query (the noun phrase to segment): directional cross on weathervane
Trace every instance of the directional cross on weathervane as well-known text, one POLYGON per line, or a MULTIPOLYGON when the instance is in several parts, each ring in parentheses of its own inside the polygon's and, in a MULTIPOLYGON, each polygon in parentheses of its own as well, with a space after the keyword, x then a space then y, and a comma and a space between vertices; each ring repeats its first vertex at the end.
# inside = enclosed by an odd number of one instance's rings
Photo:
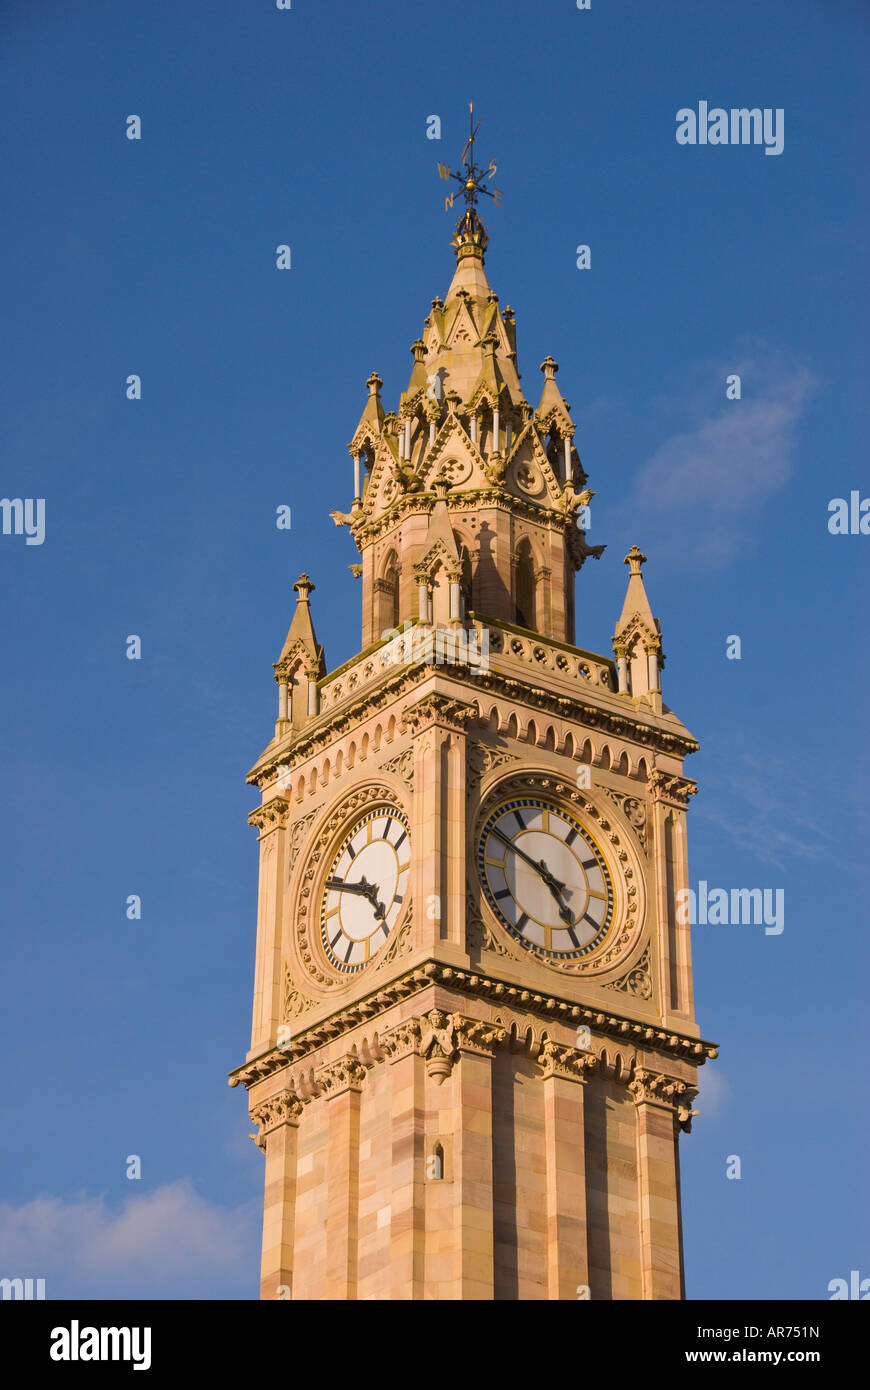
MULTIPOLYGON (((491 197, 497 207, 501 206, 502 191, 494 187, 490 189, 484 185, 495 176, 497 166, 494 158, 486 169, 476 165, 474 159, 474 142, 481 123, 473 124, 473 103, 469 103, 469 135, 461 157, 462 172, 451 171, 449 167, 438 162, 438 171, 442 179, 456 179, 466 202, 466 208, 456 227, 452 244, 458 251, 464 246, 475 245, 484 250, 489 241, 486 230, 476 210, 476 203, 479 193, 491 197)), ((456 195, 455 191, 445 197, 445 209, 452 209, 456 195)))

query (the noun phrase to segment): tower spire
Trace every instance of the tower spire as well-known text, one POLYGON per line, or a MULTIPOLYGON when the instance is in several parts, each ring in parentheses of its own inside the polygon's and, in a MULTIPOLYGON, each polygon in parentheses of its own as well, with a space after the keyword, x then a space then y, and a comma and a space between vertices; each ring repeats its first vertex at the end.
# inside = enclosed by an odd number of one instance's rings
MULTIPOLYGON (((454 179, 459 183, 462 195, 465 199, 465 210, 457 223, 451 243, 455 250, 458 261, 467 255, 472 255, 482 260, 489 240, 486 229, 476 209, 478 196, 482 194, 493 198, 495 206, 501 206, 502 190, 486 187, 486 181, 493 178, 498 168, 493 158, 485 169, 475 163, 474 144, 481 122, 474 124, 473 101, 469 105, 469 133, 461 158, 461 171, 451 171, 449 167, 438 162, 439 173, 442 179, 454 179)), ((445 197, 445 209, 453 208, 456 193, 451 193, 445 197)))

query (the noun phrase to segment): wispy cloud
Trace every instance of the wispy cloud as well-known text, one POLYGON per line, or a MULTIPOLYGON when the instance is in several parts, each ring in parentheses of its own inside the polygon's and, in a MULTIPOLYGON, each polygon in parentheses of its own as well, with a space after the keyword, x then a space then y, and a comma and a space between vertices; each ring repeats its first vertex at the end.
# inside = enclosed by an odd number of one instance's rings
POLYGON ((767 499, 789 482, 794 466, 796 429, 817 382, 807 367, 790 362, 780 354, 762 359, 753 358, 710 369, 708 379, 717 381, 718 402, 692 411, 701 417, 690 427, 666 440, 639 469, 629 506, 634 513, 655 517, 660 534, 679 543, 681 554, 703 559, 707 566, 721 567, 729 563, 743 546, 745 528, 757 520, 767 499), (739 401, 725 400, 725 380, 732 373, 740 374, 744 393, 739 401))
POLYGON ((70 1200, 42 1195, 22 1205, 0 1204, 0 1276, 46 1278, 46 1298, 240 1298, 256 1296, 260 1203, 250 1202, 230 1209, 201 1198, 188 1180, 180 1180, 139 1196, 130 1196, 118 1207, 113 1207, 102 1197, 81 1197, 70 1200))
POLYGON ((698 805, 697 814, 713 821, 727 833, 740 849, 783 870, 796 859, 811 860, 840 856, 839 842, 821 806, 833 804, 821 797, 817 779, 808 782, 803 764, 792 765, 784 759, 766 754, 762 765, 755 754, 739 753, 733 755, 727 772, 723 771, 717 780, 719 806, 698 805))

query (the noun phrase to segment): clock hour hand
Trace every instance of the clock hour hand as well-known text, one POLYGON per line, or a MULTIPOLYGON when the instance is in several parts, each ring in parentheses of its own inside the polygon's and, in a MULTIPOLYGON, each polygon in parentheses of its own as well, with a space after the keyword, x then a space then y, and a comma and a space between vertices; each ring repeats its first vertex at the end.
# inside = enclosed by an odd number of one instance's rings
POLYGON ((369 884, 363 876, 358 882, 353 883, 331 878, 326 880, 325 887, 342 892, 346 892, 365 897, 373 907, 376 917, 385 920, 385 910, 377 895, 377 885, 369 884))
POLYGON ((537 861, 532 858, 494 827, 492 834, 500 840, 509 848, 538 872, 556 900, 559 908, 559 914, 562 920, 568 923, 573 922, 573 915, 562 898, 566 885, 560 883, 548 869, 544 860, 537 861))

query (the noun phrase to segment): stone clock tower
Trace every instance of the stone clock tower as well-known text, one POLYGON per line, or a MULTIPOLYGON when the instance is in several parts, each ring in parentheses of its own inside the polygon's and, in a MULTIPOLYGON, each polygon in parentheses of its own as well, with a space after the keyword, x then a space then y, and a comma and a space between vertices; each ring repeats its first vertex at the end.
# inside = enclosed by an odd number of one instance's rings
POLYGON ((332 517, 349 528, 361 556, 361 653, 330 672, 314 632, 307 575, 297 581, 295 614, 277 664, 278 718, 273 738, 248 776, 263 796, 251 819, 260 836, 259 898, 251 1049, 229 1084, 244 1084, 266 1168, 261 1293, 265 1299, 680 1299, 683 1295, 678 1138, 690 1126, 698 1066, 716 1054, 694 1023, 689 928, 678 919, 675 894, 688 884, 685 813, 696 786, 682 771, 697 742, 661 699, 661 633, 644 591, 641 550, 632 547, 626 599, 613 636, 613 659, 575 646, 574 573, 604 548, 586 545, 586 479, 552 357, 544 360, 541 400, 533 407, 519 383, 514 316, 491 289, 483 269, 487 235, 474 206, 486 187, 469 143, 460 179, 467 205, 454 237, 457 266, 445 299, 434 298, 397 411, 385 412, 376 374, 350 447, 355 481, 350 511, 332 517))

